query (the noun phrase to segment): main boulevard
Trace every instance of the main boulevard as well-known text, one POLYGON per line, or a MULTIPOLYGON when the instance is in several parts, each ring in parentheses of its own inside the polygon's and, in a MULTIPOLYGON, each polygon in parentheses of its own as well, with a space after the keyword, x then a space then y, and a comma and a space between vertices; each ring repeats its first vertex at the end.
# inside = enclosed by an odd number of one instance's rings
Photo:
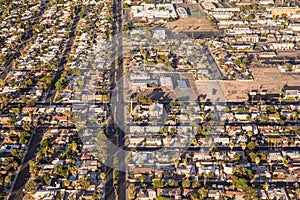
POLYGON ((112 86, 110 100, 111 98, 111 103, 109 120, 107 132, 107 136, 114 145, 118 147, 119 151, 113 152, 113 156, 109 151, 109 157, 107 163, 113 163, 115 166, 107 166, 106 181, 105 199, 111 200, 116 199, 122 200, 126 199, 126 177, 125 162, 126 152, 121 150, 124 149, 124 140, 125 136, 123 130, 125 110, 125 104, 123 92, 124 85, 122 77, 123 73, 123 57, 122 59, 123 52, 122 29, 122 0, 114 0, 112 9, 114 18, 113 28, 112 49, 113 59, 111 71, 112 73, 111 80, 112 86), (114 184, 114 170, 117 171, 117 178, 118 176, 117 184, 114 184), (114 164, 114 157, 117 157, 118 163, 115 163, 114 164))

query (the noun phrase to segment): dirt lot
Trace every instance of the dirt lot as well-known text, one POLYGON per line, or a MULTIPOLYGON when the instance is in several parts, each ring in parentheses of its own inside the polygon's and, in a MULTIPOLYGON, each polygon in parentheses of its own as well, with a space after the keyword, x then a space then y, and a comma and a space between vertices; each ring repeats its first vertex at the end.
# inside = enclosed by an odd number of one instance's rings
POLYGON ((276 93, 280 92, 282 88, 285 84, 292 85, 300 85, 300 77, 280 73, 277 68, 258 68, 256 69, 252 69, 252 72, 254 77, 254 81, 248 82, 229 81, 225 82, 224 83, 226 90, 226 96, 227 100, 236 100, 241 99, 239 100, 243 101, 247 99, 247 93, 252 90, 256 90, 260 91, 263 90, 267 90, 268 93, 276 93))
POLYGON ((212 27, 210 22, 205 18, 191 17, 187 17, 189 18, 181 18, 175 21, 171 22, 167 22, 165 25, 165 27, 175 32, 213 32, 217 30, 213 27, 212 27))
MULTIPOLYGON (((254 81, 220 81, 220 86, 217 90, 223 90, 222 94, 225 96, 227 101, 238 101, 242 102, 248 99, 248 92, 252 90, 259 90, 257 91, 267 90, 268 93, 276 93, 280 92, 282 88, 285 84, 292 85, 300 85, 300 77, 287 74, 283 74, 279 72, 277 68, 257 68, 252 70, 252 72, 254 77, 254 81)), ((212 94, 211 91, 211 86, 215 86, 209 81, 198 81, 196 83, 197 89, 199 93, 207 93, 210 99, 212 94)), ((219 96, 222 97, 221 93, 219 96)), ((218 91, 217 94, 218 96, 218 91)))

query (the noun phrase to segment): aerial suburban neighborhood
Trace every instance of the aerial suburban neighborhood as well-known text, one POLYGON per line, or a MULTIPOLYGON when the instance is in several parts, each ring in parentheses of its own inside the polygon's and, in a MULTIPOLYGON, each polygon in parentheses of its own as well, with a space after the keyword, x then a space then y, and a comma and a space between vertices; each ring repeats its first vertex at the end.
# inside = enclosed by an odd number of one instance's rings
POLYGON ((300 200, 300 2, 296 0, 84 0, 0 0, 0 199, 7 200, 55 200, 59 199, 66 200, 204 200, 208 199, 225 200, 300 200))

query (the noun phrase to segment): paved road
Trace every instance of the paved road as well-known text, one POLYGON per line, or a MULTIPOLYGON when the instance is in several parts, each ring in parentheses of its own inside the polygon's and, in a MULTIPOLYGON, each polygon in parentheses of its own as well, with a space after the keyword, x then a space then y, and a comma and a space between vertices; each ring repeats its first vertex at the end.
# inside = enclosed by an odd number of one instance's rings
POLYGON ((212 73, 212 79, 215 80, 219 80, 223 79, 223 77, 222 73, 216 63, 207 45, 203 45, 202 53, 205 55, 206 55, 208 63, 210 64, 213 75, 212 73))
MULTIPOLYGON (((118 45, 118 62, 117 77, 116 77, 118 81, 117 86, 117 93, 116 97, 118 102, 113 104, 115 111, 118 111, 118 123, 117 125, 119 128, 117 132, 118 147, 121 149, 124 149, 125 137, 124 129, 125 121, 125 111, 126 107, 124 93, 123 94, 124 89, 123 74, 124 71, 123 66, 123 48, 122 27, 122 0, 116 0, 116 14, 115 19, 117 23, 118 45)), ((126 151, 121 150, 118 154, 119 165, 118 184, 117 196, 119 200, 127 199, 126 188, 126 151)))
MULTIPOLYGON (((221 185, 225 187, 228 187, 232 184, 227 181, 213 180, 211 180, 207 179, 206 184, 209 187, 213 187, 213 185, 221 185)), ((294 182, 278 181, 276 182, 269 182, 270 187, 276 187, 283 188, 287 186, 291 186, 290 187, 294 186, 294 182)), ((261 184, 265 182, 265 181, 261 179, 261 180, 258 179, 251 184, 254 184, 256 183, 261 184)), ((147 188, 151 188, 153 189, 152 183, 150 182, 145 182, 147 181, 143 182, 146 183, 148 185, 147 188)), ((140 182, 136 182, 132 184, 136 184, 134 185, 139 186, 142 184, 140 182)), ((204 182, 204 180, 203 179, 199 180, 198 180, 201 184, 202 186, 204 182)), ((179 186, 181 185, 181 181, 179 181, 179 186)))
MULTIPOLYGON (((206 150, 207 152, 212 147, 210 146, 203 146, 191 147, 187 148, 186 146, 178 147, 174 146, 166 147, 145 147, 139 146, 141 147, 136 147, 136 150, 139 151, 151 152, 152 151, 157 151, 162 148, 166 148, 171 151, 173 151, 171 150, 177 151, 181 149, 185 150, 187 152, 198 152, 202 149, 206 150)), ((299 151, 299 147, 297 146, 292 146, 274 147, 273 145, 273 147, 265 145, 266 146, 261 146, 257 147, 256 151, 278 150, 289 151, 299 151)), ((230 147, 228 146, 216 146, 219 152, 228 152, 230 151, 230 147)), ((235 147, 234 146, 233 151, 242 151, 242 148, 240 147, 235 147)), ((128 151, 130 151, 130 148, 128 148, 128 151)))
POLYGON ((31 159, 35 158, 35 156, 37 152, 37 148, 41 140, 42 140, 43 134, 46 129, 44 128, 38 128, 33 131, 33 133, 32 138, 29 145, 28 150, 24 158, 23 163, 20 168, 20 170, 16 178, 16 180, 11 193, 9 197, 9 200, 20 200, 22 195, 23 195, 23 190, 27 181, 28 180, 30 176, 29 169, 29 163, 28 163, 31 159))
MULTIPOLYGON (((120 149, 113 153, 118 157, 118 182, 116 190, 111 188, 114 188, 113 183, 113 169, 107 166, 106 187, 105 199, 114 200, 116 199, 123 200, 127 198, 126 191, 126 182, 125 151, 121 151, 124 147, 124 141, 125 135, 123 131, 124 117, 125 113, 124 108, 125 103, 124 102, 123 90, 124 86, 122 78, 123 72, 123 61, 122 57, 123 53, 122 28, 122 0, 114 0, 112 9, 114 18, 113 29, 113 42, 112 49, 114 53, 113 60, 117 59, 117 62, 113 62, 111 70, 112 74, 111 79, 112 86, 111 99, 111 106, 110 111, 108 131, 107 130, 108 138, 120 149)), ((108 163, 113 163, 113 156, 110 156, 108 163)))

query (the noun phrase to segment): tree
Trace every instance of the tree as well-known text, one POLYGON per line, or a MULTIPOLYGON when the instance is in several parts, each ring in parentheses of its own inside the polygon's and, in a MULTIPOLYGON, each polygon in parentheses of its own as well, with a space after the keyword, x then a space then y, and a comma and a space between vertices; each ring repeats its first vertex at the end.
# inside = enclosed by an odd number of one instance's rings
POLYGON ((288 159, 285 157, 283 157, 282 162, 283 165, 287 165, 289 163, 289 159, 288 159))
POLYGON ((186 179, 182 181, 182 187, 187 188, 189 188, 191 184, 190 181, 191 180, 186 179))
POLYGON ((250 139, 253 135, 253 132, 251 131, 247 131, 247 135, 250 139))
POLYGON ((260 159, 257 155, 257 157, 255 157, 255 163, 258 165, 260 163, 260 159))
POLYGON ((248 188, 243 189, 243 198, 246 200, 258 200, 258 195, 256 190, 250 187, 246 187, 248 188))
POLYGON ((204 188, 202 188, 198 190, 200 200, 201 199, 206 199, 208 195, 208 189, 207 189, 203 187, 204 188))
POLYGON ((105 95, 102 95, 102 100, 105 102, 109 101, 109 96, 107 94, 103 94, 105 95))
POLYGON ((50 180, 51 178, 49 174, 46 174, 42 176, 43 181, 46 182, 50 180))
POLYGON ((189 198, 192 200, 199 200, 199 193, 196 192, 192 192, 189 194, 189 198))
POLYGON ((12 127, 14 126, 16 122, 16 118, 15 117, 11 117, 10 115, 9 120, 9 126, 12 127))
POLYGON ((32 194, 33 194, 35 190, 36 184, 34 180, 30 180, 30 181, 26 183, 25 188, 26 192, 28 192, 32 194))
POLYGON ((13 107, 15 108, 11 108, 13 109, 11 110, 13 114, 17 114, 16 115, 20 114, 20 108, 16 107, 13 107))
POLYGON ((26 131, 25 131, 20 134, 19 143, 22 144, 27 144, 29 140, 30 136, 30 133, 26 131))
POLYGON ((178 187, 178 182, 171 179, 169 179, 167 183, 170 187, 178 187))
POLYGON ((67 117, 67 123, 69 120, 72 116, 72 115, 71 111, 67 110, 62 113, 67 117))
POLYGON ((257 143, 250 141, 252 142, 249 142, 247 146, 249 150, 253 150, 257 148, 258 144, 257 146, 257 143))
POLYGON ((32 175, 35 176, 38 174, 39 168, 38 163, 36 161, 32 160, 30 160, 29 163, 29 170, 32 175))
POLYGON ((102 198, 102 196, 99 190, 98 190, 94 192, 92 198, 92 200, 101 200, 102 198))
POLYGON ((146 176, 144 175, 143 175, 139 176, 139 178, 140 182, 144 182, 146 180, 146 176))
POLYGON ((103 163, 106 162, 107 158, 108 158, 107 151, 107 139, 104 133, 103 132, 99 132, 97 136, 97 139, 96 148, 98 152, 98 155, 100 159, 103 163))
POLYGON ((55 84, 56 89, 59 93, 60 92, 67 86, 67 82, 66 78, 62 76, 55 84))
POLYGON ((203 174, 204 182, 204 186, 206 186, 206 183, 208 175, 209 174, 205 173, 203 174))
POLYGON ((244 190, 244 189, 248 188, 247 180, 243 178, 240 178, 236 180, 235 185, 236 188, 239 188, 244 190))
POLYGON ((40 144, 41 144, 41 146, 42 148, 49 147, 50 142, 49 138, 45 138, 47 139, 43 139, 40 144))
POLYGON ((70 185, 70 181, 68 180, 64 180, 62 185, 63 185, 64 188, 68 188, 70 185))
POLYGON ((241 155, 236 153, 233 157, 235 161, 236 160, 240 160, 241 159, 241 155))
POLYGON ((104 180, 106 176, 105 173, 102 172, 100 175, 101 180, 104 180))
POLYGON ((66 178, 69 176, 69 172, 68 168, 63 165, 64 164, 61 164, 57 165, 54 169, 54 171, 58 176, 66 178))
POLYGON ((233 168, 233 174, 240 177, 244 177, 247 176, 247 169, 245 167, 237 166, 233 168))
POLYGON ((198 180, 194 180, 194 182, 192 184, 192 188, 196 188, 200 187, 200 182, 199 184, 198 180))
POLYGON ((153 187, 158 188, 163 188, 164 186, 164 182, 160 179, 156 179, 152 181, 152 183, 153 187))
POLYGON ((77 147, 78 149, 77 143, 74 141, 68 145, 68 147, 71 151, 73 153, 77 153, 78 152, 77 147))
POLYGON ((11 154, 13 157, 20 158, 22 157, 22 155, 20 151, 21 150, 13 149, 11 152, 11 154))
POLYGON ((297 120, 299 117, 298 113, 296 112, 298 111, 293 111, 291 115, 291 117, 293 120, 297 120))
POLYGON ((14 170, 18 170, 17 169, 19 166, 19 162, 16 160, 14 158, 11 164, 11 166, 14 170))
POLYGON ((175 158, 174 163, 175 168, 177 168, 179 164, 179 160, 177 158, 176 160, 175 158))
POLYGON ((247 146, 246 143, 243 143, 241 144, 242 150, 245 150, 247 146))
POLYGON ((162 196, 163 195, 159 195, 157 198, 157 200, 170 200, 170 198, 162 196))
POLYGON ((82 176, 84 177, 81 177, 79 183, 80 181, 81 190, 82 188, 85 192, 90 186, 90 182, 87 178, 87 176, 82 176))
POLYGON ((291 63, 286 63, 287 72, 288 70, 289 72, 292 71, 292 67, 293 67, 291 63))
POLYGON ((25 84, 27 87, 32 86, 33 83, 31 79, 30 78, 26 80, 25 83, 25 84))
POLYGON ((263 188, 267 193, 269 188, 269 183, 267 182, 265 182, 263 186, 263 188))
POLYGON ((5 85, 5 80, 0 79, 0 88, 3 88, 5 85))
POLYGON ((8 175, 7 174, 4 180, 4 181, 6 184, 10 184, 12 180, 12 172, 9 172, 8 175))
POLYGON ((231 150, 233 149, 235 145, 234 144, 233 142, 230 142, 229 146, 231 150))
POLYGON ((24 123, 22 126, 23 130, 28 132, 31 131, 32 127, 29 123, 24 123))

